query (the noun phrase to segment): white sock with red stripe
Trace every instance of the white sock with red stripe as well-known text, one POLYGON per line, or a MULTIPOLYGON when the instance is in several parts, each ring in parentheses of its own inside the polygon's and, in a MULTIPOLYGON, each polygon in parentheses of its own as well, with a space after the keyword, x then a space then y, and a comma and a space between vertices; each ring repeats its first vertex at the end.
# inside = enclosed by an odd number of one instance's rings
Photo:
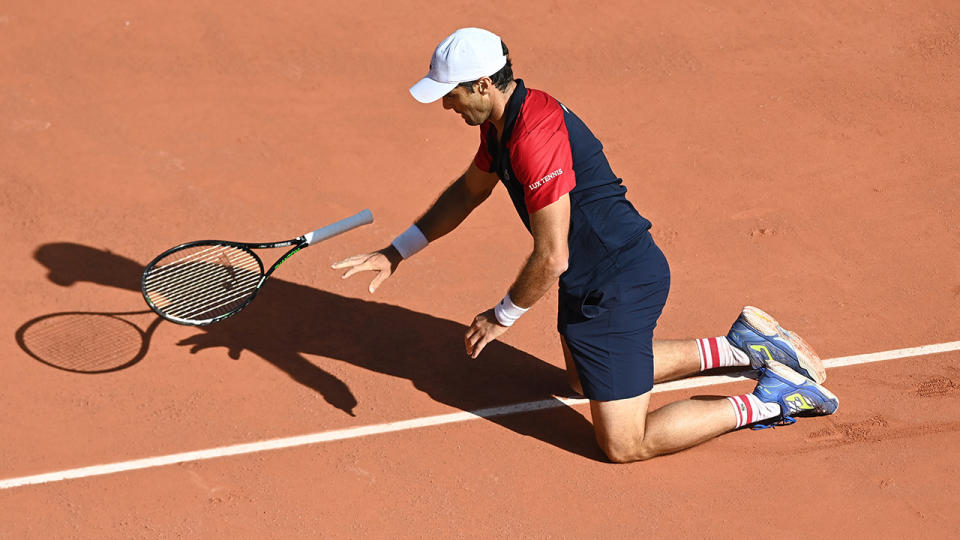
POLYGON ((763 402, 755 394, 745 394, 726 398, 733 405, 737 419, 736 429, 762 420, 776 417, 781 414, 781 406, 777 403, 763 402))
POLYGON ((696 339, 700 355, 701 367, 701 371, 723 367, 750 366, 750 359, 746 353, 732 346, 728 341, 726 337, 719 337, 696 339))

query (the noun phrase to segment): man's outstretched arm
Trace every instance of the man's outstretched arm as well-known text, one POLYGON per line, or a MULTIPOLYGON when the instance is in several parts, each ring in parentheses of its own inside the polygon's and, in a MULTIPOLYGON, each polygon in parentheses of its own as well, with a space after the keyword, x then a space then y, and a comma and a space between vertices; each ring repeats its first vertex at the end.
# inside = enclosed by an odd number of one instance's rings
MULTIPOLYGON (((440 196, 416 222, 416 226, 428 242, 436 240, 455 229, 475 208, 489 197, 498 182, 497 176, 480 169, 472 162, 466 172, 446 188, 440 196)), ((391 244, 377 251, 356 255, 333 264, 334 269, 348 269, 341 278, 345 279, 359 272, 372 271, 377 272, 369 286, 369 290, 372 294, 397 269, 404 256, 391 244)))

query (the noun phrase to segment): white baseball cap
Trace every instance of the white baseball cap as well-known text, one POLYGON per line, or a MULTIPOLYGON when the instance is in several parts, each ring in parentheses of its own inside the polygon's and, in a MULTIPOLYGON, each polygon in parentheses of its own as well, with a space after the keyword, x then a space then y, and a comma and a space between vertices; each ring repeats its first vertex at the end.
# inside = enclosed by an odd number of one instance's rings
POLYGON ((429 103, 438 100, 461 83, 473 81, 483 77, 489 77, 501 69, 507 63, 507 57, 503 53, 500 37, 486 30, 478 28, 462 28, 453 33, 437 46, 433 55, 428 74, 410 88, 410 92, 420 103, 429 103))

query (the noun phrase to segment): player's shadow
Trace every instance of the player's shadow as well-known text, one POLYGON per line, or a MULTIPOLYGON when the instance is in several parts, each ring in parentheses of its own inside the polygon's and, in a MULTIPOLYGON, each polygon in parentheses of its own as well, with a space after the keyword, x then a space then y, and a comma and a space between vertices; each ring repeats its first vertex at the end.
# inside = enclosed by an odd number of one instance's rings
MULTIPOLYGON (((437 401, 465 411, 550 399, 569 393, 563 370, 504 343, 492 342, 475 361, 465 355, 463 341, 465 325, 392 305, 350 298, 272 277, 256 300, 239 315, 211 326, 197 327, 197 334, 180 342, 192 352, 222 346, 233 359, 246 350, 268 361, 298 382, 318 392, 333 406, 351 415, 358 401, 375 397, 354 394, 343 381, 322 368, 325 362, 343 361, 368 370, 405 379, 437 401), (324 357, 314 364, 305 355, 324 357)), ((38 247, 34 257, 49 270, 48 279, 65 287, 77 282, 89 282, 139 292, 142 265, 120 255, 73 243, 51 243, 38 247)), ((562 406, 536 414, 511 414, 489 418, 493 422, 524 435, 534 437, 564 449, 594 459, 604 459, 593 441, 593 430, 589 422, 575 410, 562 406)))

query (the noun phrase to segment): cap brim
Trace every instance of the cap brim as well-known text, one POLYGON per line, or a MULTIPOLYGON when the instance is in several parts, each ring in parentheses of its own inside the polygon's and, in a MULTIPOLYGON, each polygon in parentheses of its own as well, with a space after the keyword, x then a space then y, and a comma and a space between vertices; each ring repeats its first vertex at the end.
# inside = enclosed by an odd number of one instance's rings
POLYGON ((418 101, 422 103, 431 103, 441 98, 456 87, 458 83, 442 83, 434 80, 428 77, 425 77, 409 88, 409 90, 412 96, 418 101))

